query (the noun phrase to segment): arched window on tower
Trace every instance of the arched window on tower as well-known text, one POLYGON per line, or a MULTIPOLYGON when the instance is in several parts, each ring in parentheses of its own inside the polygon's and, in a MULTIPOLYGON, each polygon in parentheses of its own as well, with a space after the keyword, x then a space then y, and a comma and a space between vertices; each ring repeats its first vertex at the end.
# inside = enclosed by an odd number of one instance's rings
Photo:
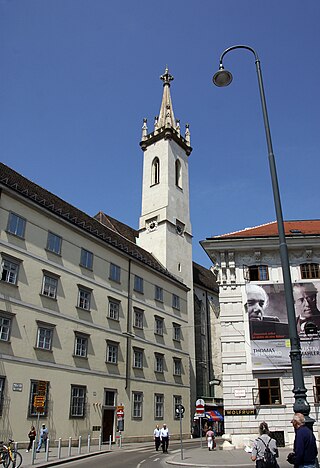
POLYGON ((181 164, 178 158, 175 163, 175 181, 177 187, 182 188, 182 171, 181 164))
POLYGON ((159 184, 160 180, 160 162, 158 157, 157 157, 153 159, 152 166, 151 183, 152 185, 159 184))

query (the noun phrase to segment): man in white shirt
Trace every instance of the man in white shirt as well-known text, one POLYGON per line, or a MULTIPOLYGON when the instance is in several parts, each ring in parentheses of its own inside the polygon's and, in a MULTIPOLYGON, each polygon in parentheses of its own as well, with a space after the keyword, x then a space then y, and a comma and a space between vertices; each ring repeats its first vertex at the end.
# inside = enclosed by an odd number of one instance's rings
POLYGON ((156 451, 158 451, 158 450, 160 446, 160 431, 161 433, 159 426, 160 425, 156 425, 156 428, 154 430, 154 438, 156 451))
POLYGON ((160 441, 161 439, 163 453, 167 453, 168 452, 169 438, 170 437, 168 428, 167 428, 166 424, 163 424, 163 426, 160 431, 160 441))

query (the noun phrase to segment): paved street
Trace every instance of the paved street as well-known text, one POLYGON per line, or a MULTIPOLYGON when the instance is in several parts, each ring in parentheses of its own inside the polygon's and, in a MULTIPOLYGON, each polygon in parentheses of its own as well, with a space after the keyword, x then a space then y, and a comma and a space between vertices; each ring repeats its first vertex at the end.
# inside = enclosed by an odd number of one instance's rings
MULTIPOLYGON (((243 450, 233 450, 229 451, 217 450, 209 453, 203 441, 203 447, 201 448, 199 439, 183 441, 183 451, 181 456, 180 441, 172 441, 169 448, 169 453, 156 452, 152 443, 136 444, 124 444, 122 448, 112 446, 111 451, 104 449, 100 452, 95 451, 92 449, 91 453, 83 453, 78 456, 76 448, 72 457, 68 459, 64 458, 58 459, 57 452, 55 448, 50 451, 48 463, 46 461, 44 452, 37 454, 37 458, 34 465, 31 465, 31 454, 23 453, 23 468, 30 468, 34 467, 39 468, 54 466, 58 464, 62 467, 67 467, 77 466, 77 468, 85 468, 93 465, 97 468, 108 466, 115 468, 147 468, 156 467, 185 466, 202 468, 207 467, 233 468, 237 467, 246 468, 253 468, 254 464, 250 459, 250 455, 243 450)), ((291 466, 286 461, 287 454, 292 450, 289 448, 279 448, 280 457, 278 461, 280 468, 287 468, 291 466)), ((67 457, 67 448, 63 448, 62 453, 62 457, 67 457)))

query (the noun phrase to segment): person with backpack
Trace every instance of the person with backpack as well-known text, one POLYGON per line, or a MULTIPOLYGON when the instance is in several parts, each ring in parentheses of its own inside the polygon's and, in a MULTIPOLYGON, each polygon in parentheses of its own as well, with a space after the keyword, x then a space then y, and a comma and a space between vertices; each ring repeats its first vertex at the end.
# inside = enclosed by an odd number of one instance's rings
POLYGON ((256 462, 256 468, 278 468, 279 466, 276 459, 279 455, 275 439, 271 438, 267 422, 262 422, 259 426, 259 430, 260 436, 255 440, 251 455, 251 460, 256 462))

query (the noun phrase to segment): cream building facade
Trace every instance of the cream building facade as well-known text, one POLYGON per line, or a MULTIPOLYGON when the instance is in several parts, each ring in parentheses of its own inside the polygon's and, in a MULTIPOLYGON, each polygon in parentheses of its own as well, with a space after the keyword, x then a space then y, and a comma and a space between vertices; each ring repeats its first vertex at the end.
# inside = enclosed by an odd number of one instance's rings
MULTIPOLYGON (((294 398, 291 365, 289 355, 290 347, 277 228, 276 222, 206 239, 201 243, 211 259, 218 274, 220 310, 223 390, 225 417, 225 432, 230 435, 233 445, 240 447, 249 443, 256 436, 259 423, 267 420, 280 446, 292 443, 294 435, 290 420, 292 419, 294 398), (254 302, 258 306, 254 312, 254 302), (259 294, 259 299, 253 294, 259 294)), ((320 396, 320 330, 319 326, 320 258, 320 220, 310 221, 285 221, 285 229, 289 253, 293 291, 311 291, 310 296, 296 300, 297 325, 299 323, 298 300, 312 301, 315 306, 310 331, 300 332, 302 359, 307 398, 311 408, 310 416, 315 419, 314 430, 319 431, 318 423, 320 396)))
MULTIPOLYGON (((27 180, 1 164, 1 304, 0 308, 2 324, 0 346, 1 357, 2 411, 0 435, 4 439, 13 435, 18 441, 24 439, 30 425, 37 422, 36 396, 42 394, 40 387, 45 381, 44 410, 39 413, 48 426, 52 438, 92 434, 93 438, 101 431, 105 441, 116 434, 116 406, 124 406, 124 434, 129 437, 146 437, 151 434, 154 422, 166 421, 173 433, 178 432, 179 423, 175 417, 175 404, 189 402, 189 368, 188 345, 184 330, 188 322, 187 307, 187 288, 166 271, 153 257, 115 232, 27 180), (156 292, 162 294, 161 298, 155 296, 156 292), (173 296, 177 302, 173 308, 173 296)), ((183 431, 189 432, 187 403, 187 412, 183 431)))

